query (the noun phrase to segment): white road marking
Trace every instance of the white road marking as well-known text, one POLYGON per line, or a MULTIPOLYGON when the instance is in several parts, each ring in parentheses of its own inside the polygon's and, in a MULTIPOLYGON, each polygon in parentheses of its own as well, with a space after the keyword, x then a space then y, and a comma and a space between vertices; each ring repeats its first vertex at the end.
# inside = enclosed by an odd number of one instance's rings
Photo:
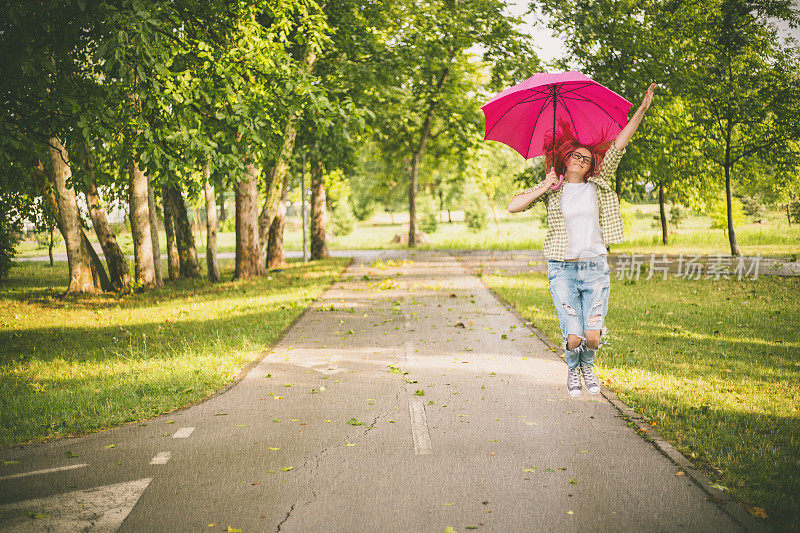
POLYGON ((155 456, 151 459, 150 464, 166 464, 170 460, 172 453, 171 451, 163 451, 165 452, 160 452, 155 456))
POLYGON ((173 438, 185 438, 189 436, 196 429, 193 427, 183 427, 179 429, 178 429, 172 437, 173 438))
POLYGON ((419 455, 424 454, 431 454, 432 448, 423 403, 419 401, 409 401, 413 443, 414 441, 415 454, 419 455))
POLYGON ((68 492, 48 497, 17 502, 0 506, 0 513, 4 519, 0 529, 5 532, 57 531, 61 532, 76 531, 95 531, 112 532, 117 530, 136 504, 153 478, 146 478, 137 480, 83 490, 68 492), (41 513, 41 517, 33 519, 29 516, 29 512, 41 513))
POLYGON ((0 481, 24 477, 26 476, 44 474, 54 472, 74 469, 89 466, 86 464, 77 464, 60 467, 40 470, 3 476, 0 476, 0 481))
POLYGON ((404 353, 406 361, 409 361, 413 354, 413 344, 410 342, 405 342, 404 346, 405 350, 405 353, 404 353))

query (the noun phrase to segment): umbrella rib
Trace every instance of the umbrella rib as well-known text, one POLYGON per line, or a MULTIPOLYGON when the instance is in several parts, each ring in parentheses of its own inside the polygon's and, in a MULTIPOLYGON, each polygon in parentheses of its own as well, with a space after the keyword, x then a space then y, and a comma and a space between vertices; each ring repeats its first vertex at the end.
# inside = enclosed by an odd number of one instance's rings
POLYGON ((579 98, 571 97, 566 97, 562 96, 562 99, 567 99, 580 101, 590 103, 595 106, 602 111, 616 124, 622 128, 624 128, 624 125, 622 125, 602 107, 600 105, 593 101, 584 97, 577 97, 579 98))
POLYGON ((536 128, 538 124, 539 119, 545 107, 548 107, 549 99, 545 101, 537 115, 536 120, 534 121, 532 130, 525 156, 526 160, 528 158, 527 154, 530 153, 531 145, 536 128))
POLYGON ((578 135, 577 126, 575 123, 574 119, 569 109, 565 103, 563 102, 564 98, 559 95, 559 99, 561 100, 562 105, 567 113, 573 126, 574 131, 575 129, 575 134, 578 135))
POLYGON ((485 135, 485 138, 488 138, 488 136, 497 125, 501 122, 503 118, 517 106, 522 104, 534 102, 536 101, 536 99, 530 100, 526 98, 516 103, 507 109, 495 122, 489 130, 485 135))
POLYGON ((576 91, 589 87, 593 85, 600 85, 598 84, 593 82, 589 83, 588 82, 584 84, 584 85, 572 87, 571 88, 559 91, 559 95, 563 95, 575 92, 576 91))

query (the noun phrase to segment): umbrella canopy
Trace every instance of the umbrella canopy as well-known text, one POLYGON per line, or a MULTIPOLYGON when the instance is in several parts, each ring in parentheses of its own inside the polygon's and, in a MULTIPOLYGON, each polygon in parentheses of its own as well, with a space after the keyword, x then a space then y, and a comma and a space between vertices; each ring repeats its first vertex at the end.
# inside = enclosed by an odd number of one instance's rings
POLYGON ((613 140, 626 125, 631 102, 579 72, 570 71, 556 74, 543 73, 537 74, 517 85, 499 93, 482 107, 486 120, 485 139, 499 141, 513 148, 526 159, 544 154, 545 135, 553 135, 552 141, 555 146, 555 119, 567 121, 579 142, 585 144, 613 140))

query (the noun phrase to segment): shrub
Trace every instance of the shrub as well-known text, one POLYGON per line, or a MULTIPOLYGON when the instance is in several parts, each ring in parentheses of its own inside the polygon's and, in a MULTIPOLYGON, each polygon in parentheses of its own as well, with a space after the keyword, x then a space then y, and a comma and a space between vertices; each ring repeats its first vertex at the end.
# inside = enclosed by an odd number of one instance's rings
POLYGON ((349 234, 353 231, 355 223, 355 218, 349 206, 349 202, 340 202, 333 212, 331 218, 335 236, 344 236, 349 234))
POLYGON ((439 215, 436 203, 431 197, 425 196, 420 196, 417 200, 417 209, 419 214, 420 228, 423 232, 430 234, 437 231, 439 221, 438 219, 439 215))
POLYGON ((6 279, 13 264, 13 260, 20 237, 21 222, 16 214, 16 210, 12 208, 0 199, 0 280, 6 279))
POLYGON ((687 216, 686 210, 682 208, 678 205, 673 205, 670 210, 669 215, 669 223, 673 225, 677 228, 679 224, 685 220, 687 216))
MULTIPOLYGON (((711 215, 712 223, 711 228, 727 230, 728 226, 727 219, 727 203, 724 198, 714 202, 710 215, 711 215)), ((732 200, 732 213, 734 226, 738 226, 744 223, 744 215, 742 203, 739 199, 734 197, 732 200)))
POLYGON ((627 236, 630 236, 635 222, 636 216, 632 211, 633 204, 623 199, 620 199, 620 208, 622 220, 623 221, 624 231, 627 236))
POLYGON ((751 196, 745 195, 741 198, 744 214, 748 216, 761 218, 766 215, 766 207, 762 204, 760 202, 757 196, 751 196))
POLYGON ((475 232, 483 230, 487 225, 487 219, 486 206, 484 202, 481 202, 476 199, 469 199, 465 207, 465 222, 468 229, 475 232))

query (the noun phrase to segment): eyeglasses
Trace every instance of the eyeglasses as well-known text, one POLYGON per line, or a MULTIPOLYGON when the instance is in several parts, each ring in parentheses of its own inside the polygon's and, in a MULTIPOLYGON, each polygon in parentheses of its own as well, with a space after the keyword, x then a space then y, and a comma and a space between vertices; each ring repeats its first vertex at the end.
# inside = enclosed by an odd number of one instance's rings
POLYGON ((588 156, 584 156, 577 152, 572 152, 571 155, 572 159, 585 162, 587 165, 591 165, 592 161, 592 158, 588 156))

